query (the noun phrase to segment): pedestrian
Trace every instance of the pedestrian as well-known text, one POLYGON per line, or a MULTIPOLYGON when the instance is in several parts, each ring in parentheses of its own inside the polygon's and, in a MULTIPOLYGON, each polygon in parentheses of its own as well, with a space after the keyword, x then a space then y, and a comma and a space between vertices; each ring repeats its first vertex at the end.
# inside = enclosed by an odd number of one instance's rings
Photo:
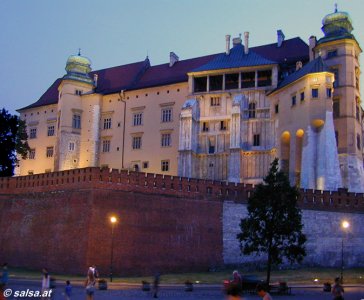
POLYGON ((95 289, 96 280, 95 277, 93 270, 90 268, 89 268, 86 281, 85 283, 86 297, 87 300, 92 300, 94 295, 95 289))
POLYGON ((8 272, 8 264, 6 263, 4 263, 2 267, 1 286, 2 284, 3 288, 5 288, 8 282, 9 275, 8 272))
POLYGON ((43 268, 42 273, 42 285, 41 289, 42 295, 42 299, 50 299, 51 294, 50 281, 50 276, 48 270, 45 268, 43 268))
POLYGON ((66 300, 70 300, 71 298, 72 290, 72 286, 69 280, 67 280, 66 283, 65 289, 64 293, 65 297, 66 300))
POLYGON ((267 292, 267 288, 263 285, 262 284, 258 284, 256 290, 257 290, 257 294, 261 297, 262 297, 263 300, 271 300, 273 299, 269 293, 267 292))
POLYGON ((158 294, 160 279, 160 274, 157 272, 154 277, 153 286, 153 296, 154 298, 158 298, 158 294))
POLYGON ((344 290, 341 284, 340 283, 340 278, 338 277, 336 278, 335 279, 335 283, 332 288, 332 293, 334 297, 333 299, 336 300, 344 300, 344 290))
POLYGON ((229 283, 234 284, 241 288, 242 286, 242 278, 238 271, 236 270, 234 270, 233 273, 233 278, 231 282, 229 283))

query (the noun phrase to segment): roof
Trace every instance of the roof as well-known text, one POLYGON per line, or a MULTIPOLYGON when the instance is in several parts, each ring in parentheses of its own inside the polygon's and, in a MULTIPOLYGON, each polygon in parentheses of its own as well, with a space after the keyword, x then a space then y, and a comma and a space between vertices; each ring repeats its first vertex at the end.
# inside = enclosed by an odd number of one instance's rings
POLYGON ((277 88, 273 91, 271 92, 273 93, 294 82, 298 80, 308 74, 315 73, 323 72, 327 72, 330 70, 329 69, 323 61, 321 57, 321 56, 311 61, 305 65, 300 69, 288 76, 282 81, 279 84, 277 88))
POLYGON ((250 49, 247 55, 244 52, 244 47, 240 44, 235 46, 231 49, 229 54, 223 53, 219 54, 213 59, 204 65, 192 70, 192 72, 196 72, 212 70, 228 69, 232 68, 247 67, 253 66, 266 65, 277 64, 277 62, 267 59, 256 53, 250 49))
MULTIPOLYGON (((276 43, 250 48, 248 55, 243 54, 243 45, 238 45, 232 48, 229 57, 224 53, 215 54, 184 60, 178 61, 171 67, 167 64, 151 66, 148 58, 142 61, 115 67, 89 72, 92 79, 94 74, 98 74, 98 82, 95 92, 102 94, 110 94, 118 92, 122 90, 133 90, 183 82, 187 82, 188 78, 187 73, 198 69, 203 66, 218 68, 230 68, 240 66, 248 66, 292 62, 308 59, 308 46, 299 38, 288 39, 284 41, 280 48, 276 43)), ((26 107, 19 109, 18 111, 41 106, 55 104, 58 102, 58 87, 63 78, 59 78, 51 85, 38 101, 26 107)))

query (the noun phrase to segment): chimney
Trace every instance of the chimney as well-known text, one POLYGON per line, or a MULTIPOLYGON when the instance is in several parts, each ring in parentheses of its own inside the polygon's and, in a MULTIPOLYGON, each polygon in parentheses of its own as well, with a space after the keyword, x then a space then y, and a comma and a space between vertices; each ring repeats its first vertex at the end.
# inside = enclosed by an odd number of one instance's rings
POLYGON ((170 60, 169 67, 172 67, 175 63, 179 61, 179 57, 173 52, 170 52, 170 60))
POLYGON ((249 53, 249 32, 244 32, 244 53, 247 54, 249 53))
POLYGON ((94 74, 94 86, 97 87, 98 81, 98 74, 94 74))
POLYGON ((277 30, 277 47, 281 47, 283 42, 285 38, 285 36, 283 32, 281 31, 283 30, 277 30))
POLYGON ((236 45, 241 45, 242 41, 241 38, 241 34, 239 34, 239 37, 233 38, 233 47, 238 46, 236 45))
POLYGON ((314 48, 316 47, 316 43, 317 41, 315 36, 311 36, 309 39, 309 60, 311 61, 315 58, 314 55, 314 48))
POLYGON ((231 36, 230 35, 226 35, 225 37, 226 41, 226 55, 229 55, 230 53, 230 40, 231 36))

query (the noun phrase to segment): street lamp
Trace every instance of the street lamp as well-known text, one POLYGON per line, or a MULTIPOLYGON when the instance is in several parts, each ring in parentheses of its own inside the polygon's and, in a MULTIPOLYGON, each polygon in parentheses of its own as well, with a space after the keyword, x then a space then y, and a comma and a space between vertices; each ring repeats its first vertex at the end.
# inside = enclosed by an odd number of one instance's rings
MULTIPOLYGON (((344 261, 344 234, 342 237, 341 258, 341 274, 340 281, 341 279, 341 284, 343 284, 343 279, 344 261)), ((350 227, 350 223, 348 221, 344 220, 341 224, 342 229, 346 232, 349 227, 350 227)))
POLYGON ((113 256, 114 238, 114 227, 117 221, 117 218, 115 216, 111 216, 110 218, 111 226, 111 249, 110 266, 110 282, 112 282, 113 276, 113 256))

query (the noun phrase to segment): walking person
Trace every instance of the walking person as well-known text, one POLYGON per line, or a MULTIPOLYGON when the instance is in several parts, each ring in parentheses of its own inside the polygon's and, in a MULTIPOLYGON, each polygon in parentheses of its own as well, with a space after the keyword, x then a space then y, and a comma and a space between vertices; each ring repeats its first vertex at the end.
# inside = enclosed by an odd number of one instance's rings
POLYGON ((155 275, 153 283, 153 296, 154 298, 158 298, 158 294, 160 279, 160 274, 157 272, 155 275))
POLYGON ((8 264, 6 263, 4 263, 2 267, 2 271, 1 280, 0 284, 1 284, 3 288, 5 288, 8 282, 9 277, 8 270, 8 264))
POLYGON ((95 289, 96 280, 95 278, 94 271, 91 269, 88 270, 87 278, 85 283, 86 297, 87 300, 92 300, 94 295, 95 289))
POLYGON ((340 278, 338 277, 336 278, 335 279, 335 283, 333 287, 332 288, 332 293, 334 297, 333 300, 344 300, 344 290, 341 284, 340 283, 340 278))
POLYGON ((48 270, 45 268, 43 268, 42 273, 42 285, 41 289, 42 295, 42 299, 49 299, 51 298, 51 294, 52 292, 50 286, 50 276, 48 270))
POLYGON ((68 281, 67 279, 64 293, 65 297, 65 300, 69 300, 71 299, 72 291, 72 286, 69 280, 68 281))

